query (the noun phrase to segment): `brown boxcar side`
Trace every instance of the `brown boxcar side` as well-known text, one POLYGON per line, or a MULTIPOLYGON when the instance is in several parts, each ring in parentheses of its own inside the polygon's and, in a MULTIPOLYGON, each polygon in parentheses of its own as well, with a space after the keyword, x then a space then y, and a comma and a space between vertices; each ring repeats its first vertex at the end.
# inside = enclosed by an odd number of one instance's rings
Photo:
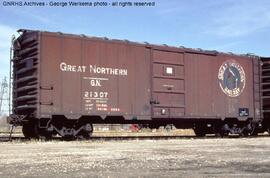
POLYGON ((215 56, 200 54, 194 54, 188 53, 185 55, 186 71, 186 89, 187 91, 186 96, 187 106, 186 115, 190 117, 194 117, 199 118, 203 117, 214 118, 235 118, 239 117, 239 108, 249 108, 249 117, 254 117, 253 100, 254 102, 253 93, 253 65, 252 61, 248 58, 244 57, 230 56, 226 55, 219 55, 215 56), (241 65, 245 73, 245 87, 242 92, 238 97, 231 97, 225 94, 222 90, 219 85, 219 81, 218 76, 220 66, 225 62, 232 59, 236 61, 241 65))
POLYGON ((224 134, 225 132, 238 133, 253 132, 255 127, 253 122, 259 123, 262 117, 262 109, 260 85, 260 69, 259 58, 254 56, 244 56, 183 48, 134 43, 128 41, 112 40, 67 34, 24 30, 14 45, 16 49, 14 53, 15 58, 13 67, 14 77, 13 116, 10 122, 26 120, 30 122, 24 129, 33 128, 35 124, 39 125, 42 134, 55 131, 62 136, 69 135, 79 135, 83 136, 91 132, 92 123, 138 123, 149 124, 152 128, 168 124, 174 124, 180 128, 192 127, 197 135, 208 133, 207 127, 212 129, 209 133, 216 132, 224 134), (33 73, 23 73, 29 70, 33 73), (28 85, 33 87, 29 89, 28 85))
POLYGON ((85 38, 72 37, 48 33, 42 33, 41 36, 41 86, 51 86, 53 90, 41 90, 41 103, 54 103, 51 105, 40 105, 40 117, 50 117, 53 115, 63 115, 70 119, 78 119, 82 116, 87 115, 96 115, 104 118, 107 116, 124 116, 126 120, 135 118, 149 120, 151 115, 150 98, 150 55, 144 46, 136 46, 123 43, 118 43, 96 40, 92 40, 85 38))

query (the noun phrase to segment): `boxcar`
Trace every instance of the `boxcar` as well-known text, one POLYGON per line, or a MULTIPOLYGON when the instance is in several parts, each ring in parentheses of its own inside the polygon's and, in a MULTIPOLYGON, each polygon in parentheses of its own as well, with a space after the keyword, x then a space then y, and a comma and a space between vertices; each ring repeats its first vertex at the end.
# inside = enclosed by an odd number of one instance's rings
POLYGON ((117 40, 59 33, 25 30, 19 30, 20 35, 13 43, 12 93, 13 109, 8 121, 13 125, 23 125, 23 132, 26 137, 37 137, 41 136, 50 137, 55 134, 65 137, 78 137, 89 138, 93 130, 93 123, 142 124, 151 128, 155 128, 169 124, 173 124, 178 128, 193 128, 197 136, 202 136, 209 133, 224 135, 231 133, 246 135, 255 133, 256 128, 262 124, 264 111, 261 84, 262 62, 259 57, 251 55, 237 55, 197 49, 171 47, 166 45, 157 45, 137 43, 124 40, 117 40))

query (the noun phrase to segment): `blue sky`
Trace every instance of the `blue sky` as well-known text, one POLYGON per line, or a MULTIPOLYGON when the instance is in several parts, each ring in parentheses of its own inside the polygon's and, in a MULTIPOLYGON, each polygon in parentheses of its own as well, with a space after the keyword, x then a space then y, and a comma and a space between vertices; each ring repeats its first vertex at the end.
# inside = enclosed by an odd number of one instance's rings
POLYGON ((120 39, 127 39, 133 41, 154 43, 157 44, 166 44, 174 46, 182 46, 238 53, 253 53, 263 56, 270 56, 270 0, 203 0, 156 0, 156 7, 116 7, 118 8, 107 7, 91 8, 87 7, 74 8, 50 7, 4 7, 2 1, 0 5, 0 80, 4 75, 8 75, 9 67, 9 53, 10 39, 12 34, 16 34, 16 30, 21 28, 54 31, 59 31, 68 33, 81 34, 120 39))

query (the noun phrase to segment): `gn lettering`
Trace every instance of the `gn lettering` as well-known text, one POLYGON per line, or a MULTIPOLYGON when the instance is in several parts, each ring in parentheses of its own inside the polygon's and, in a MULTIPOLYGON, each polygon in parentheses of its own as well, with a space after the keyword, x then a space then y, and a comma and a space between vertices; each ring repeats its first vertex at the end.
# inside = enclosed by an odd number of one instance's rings
POLYGON ((97 79, 91 79, 90 81, 90 85, 93 86, 101 87, 101 81, 97 79))

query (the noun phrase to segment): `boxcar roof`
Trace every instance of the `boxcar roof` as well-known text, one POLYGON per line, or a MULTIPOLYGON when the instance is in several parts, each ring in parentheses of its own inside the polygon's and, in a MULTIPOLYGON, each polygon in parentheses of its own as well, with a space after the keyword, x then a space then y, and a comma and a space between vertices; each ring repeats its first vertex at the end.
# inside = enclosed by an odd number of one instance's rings
POLYGON ((242 54, 237 54, 230 52, 224 53, 226 52, 221 52, 214 50, 205 50, 198 48, 189 48, 182 46, 177 47, 175 46, 170 46, 166 44, 161 45, 155 44, 153 44, 146 42, 143 43, 126 40, 112 39, 110 39, 106 37, 98 37, 90 36, 82 34, 81 35, 71 34, 59 32, 54 32, 35 30, 24 29, 20 29, 16 32, 23 32, 21 33, 31 32, 46 33, 44 34, 54 35, 59 36, 57 35, 62 35, 66 37, 80 38, 99 41, 104 41, 116 43, 120 43, 127 44, 143 46, 155 49, 169 51, 192 53, 217 56, 215 55, 233 56, 249 58, 258 58, 260 57, 252 53, 242 54))

